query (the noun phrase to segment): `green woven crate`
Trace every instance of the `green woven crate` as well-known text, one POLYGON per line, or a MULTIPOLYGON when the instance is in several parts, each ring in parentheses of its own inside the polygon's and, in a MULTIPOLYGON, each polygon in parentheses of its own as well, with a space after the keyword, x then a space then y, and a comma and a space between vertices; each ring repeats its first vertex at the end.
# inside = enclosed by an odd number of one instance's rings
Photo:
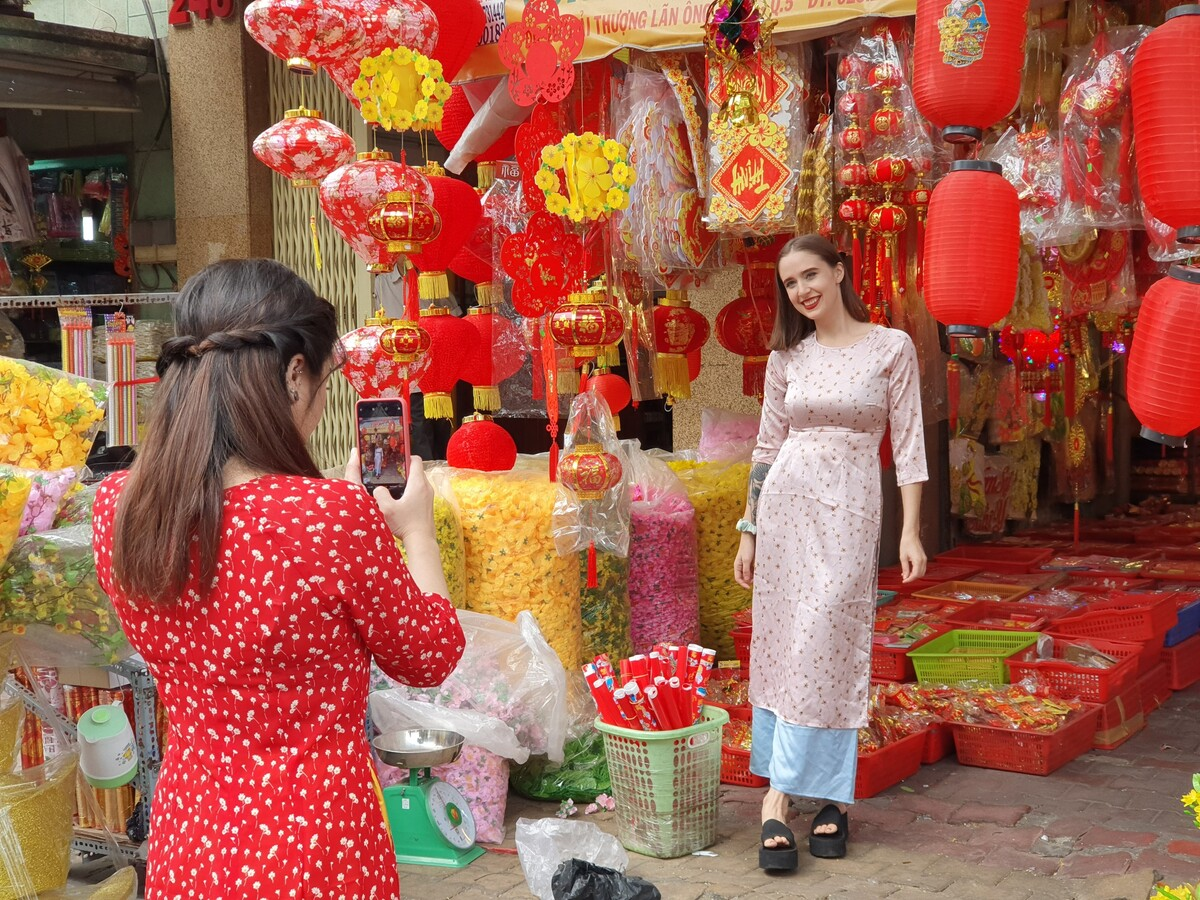
POLYGON ((1005 660, 1035 643, 1040 635, 1034 632, 1011 632, 960 629, 950 631, 912 650, 907 654, 912 660, 918 682, 952 683, 968 680, 975 680, 993 683, 1008 683, 1009 675, 1005 660))
POLYGON ((616 808, 618 835, 626 849, 656 858, 676 858, 706 848, 716 841, 721 766, 722 728, 730 720, 726 710, 705 705, 700 723, 687 728, 662 732, 644 732, 611 726, 596 719, 596 728, 603 734, 616 808))

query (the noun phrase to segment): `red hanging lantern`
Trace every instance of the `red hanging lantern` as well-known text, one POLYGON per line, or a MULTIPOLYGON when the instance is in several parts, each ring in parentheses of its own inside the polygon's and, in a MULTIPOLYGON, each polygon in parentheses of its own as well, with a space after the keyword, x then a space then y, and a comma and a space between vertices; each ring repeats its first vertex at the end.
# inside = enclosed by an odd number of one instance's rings
POLYGON ((381 309, 361 327, 342 337, 341 342, 346 359, 340 370, 361 398, 408 397, 408 385, 422 374, 429 363, 430 335, 413 322, 398 320, 389 320, 381 309))
POLYGON ((265 130, 255 138, 252 146, 253 154, 264 164, 290 181, 293 188, 317 188, 321 180, 337 168, 353 160, 355 153, 354 141, 347 133, 331 123, 322 119, 319 111, 298 108, 287 110, 284 119, 265 130))
MULTIPOLYGON (((445 104, 441 128, 435 130, 435 135, 439 143, 448 151, 452 151, 473 119, 475 113, 463 88, 459 86, 454 86, 449 100, 445 104)), ((516 127, 512 126, 504 131, 492 145, 474 158, 476 163, 491 162, 512 157, 515 151, 514 144, 516 127)))
POLYGON ((614 427, 618 432, 621 428, 619 414, 630 405, 632 398, 631 388, 627 380, 621 376, 613 373, 608 368, 599 368, 587 381, 588 390, 598 394, 606 403, 612 417, 614 427))
POLYGON ((449 263, 449 269, 457 275, 478 285, 483 284, 492 285, 494 270, 494 248, 495 226, 493 219, 484 213, 479 219, 473 234, 449 263))
POLYGON ((411 256, 411 261, 420 272, 419 284, 420 298, 424 301, 444 300, 450 296, 446 270, 473 232, 483 211, 476 191, 465 181, 447 176, 438 163, 428 163, 422 170, 432 186, 433 205, 441 217, 442 227, 437 237, 423 246, 420 252, 411 256))
POLYGON ((480 0, 427 0, 428 5, 434 13, 438 22, 443 24, 431 56, 442 63, 446 81, 453 81, 483 36, 487 21, 480 0))
POLYGON ((605 493, 620 484, 623 472, 621 464, 617 457, 605 451, 601 444, 577 444, 571 452, 562 456, 558 466, 558 480, 572 490, 581 501, 597 501, 602 499, 605 493))
POLYGON ((742 356, 743 394, 761 399, 764 391, 766 366, 770 351, 769 342, 775 319, 775 303, 764 297, 743 295, 723 307, 717 315, 715 331, 718 342, 727 351, 742 356))
POLYGON ((434 199, 433 190, 429 183, 417 170, 402 163, 394 162, 390 153, 375 150, 357 154, 356 160, 335 170, 320 183, 320 206, 334 228, 373 273, 384 273, 394 269, 401 256, 401 252, 389 250, 387 244, 372 236, 369 221, 376 207, 387 202, 387 194, 403 192, 424 203, 432 205, 434 199))
POLYGON ((1170 446, 1183 446, 1186 435, 1200 426, 1200 270, 1174 264, 1166 277, 1159 280, 1147 291, 1140 309, 1128 360, 1126 391, 1130 407, 1142 426, 1142 437, 1170 446))
POLYGON ((981 140, 984 131, 1011 113, 1019 97, 1025 60, 1026 15, 1029 0, 987 0, 986 6, 977 0, 917 0, 912 89, 916 105, 923 116, 943 131, 943 139, 954 144, 981 140))
POLYGON ((441 229, 441 217, 432 206, 415 197, 410 191, 397 191, 387 193, 384 201, 374 206, 369 214, 367 224, 369 233, 378 241, 384 244, 390 253, 410 254, 419 252, 425 244, 436 238, 441 229))
POLYGON ((490 282, 476 286, 480 306, 468 310, 466 321, 480 336, 474 351, 466 359, 461 374, 461 379, 473 385, 473 397, 476 410, 480 412, 497 412, 501 407, 499 384, 523 369, 527 354, 522 334, 512 321, 496 312, 490 301, 492 286, 490 282))
POLYGON ((439 37, 439 21, 427 4, 421 0, 332 0, 351 18, 357 19, 363 34, 362 45, 356 50, 324 64, 324 68, 339 89, 357 109, 361 102, 353 93, 353 84, 360 74, 360 63, 363 58, 377 56, 385 50, 403 47, 427 56, 431 53, 439 37))
POLYGON ((328 0, 253 0, 244 11, 244 24, 251 37, 269 52, 285 61, 289 70, 302 75, 314 75, 318 66, 324 66, 357 52, 362 47, 364 36, 361 24, 337 4, 328 0))
POLYGON ((977 160, 954 161, 949 172, 933 190, 927 214, 924 262, 925 303, 930 312, 952 335, 985 336, 989 327, 1007 314, 1015 300, 1020 256, 1020 205, 1017 193, 1003 175, 1000 163, 977 160))
POLYGON ((697 349, 688 353, 686 359, 687 359, 688 377, 689 385, 697 379, 702 369, 702 353, 701 349, 697 349))
POLYGON ((466 362, 475 351, 479 341, 479 332, 464 319, 452 315, 448 309, 436 306, 420 311, 420 324, 430 335, 429 365, 417 382, 423 395, 425 418, 454 420, 454 413, 452 393, 461 377, 466 362))
POLYGON ((486 416, 476 414, 463 420, 462 426, 450 437, 446 451, 447 464, 455 468, 489 472, 508 471, 514 467, 517 456, 517 447, 511 435, 502 427, 486 416))
POLYGON ((1132 107, 1134 131, 1137 136, 1137 174, 1144 203, 1155 218, 1178 230, 1177 240, 1183 243, 1200 243, 1200 119, 1200 108, 1181 94, 1181 86, 1195 85, 1200 74, 1200 7, 1189 5, 1168 10, 1165 23, 1153 31, 1137 48, 1132 67, 1132 107))
POLYGON ((699 312, 691 308, 685 291, 667 291, 666 297, 658 301, 653 313, 658 383, 660 391, 673 399, 686 399, 691 396, 687 354, 697 351, 707 342, 711 330, 707 319, 699 312))
POLYGON ((601 288, 585 292, 576 292, 569 295, 566 303, 557 307, 550 315, 549 330, 554 342, 561 347, 566 348, 575 359, 593 360, 622 337, 625 324, 621 312, 611 303, 608 295, 601 288))

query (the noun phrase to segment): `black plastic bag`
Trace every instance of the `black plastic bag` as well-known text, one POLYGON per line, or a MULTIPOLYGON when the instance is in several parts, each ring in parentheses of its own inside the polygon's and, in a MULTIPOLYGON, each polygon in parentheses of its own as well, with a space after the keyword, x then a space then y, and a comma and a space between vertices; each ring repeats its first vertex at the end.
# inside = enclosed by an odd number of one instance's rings
POLYGON ((563 862, 555 872, 551 885, 554 900, 662 900, 658 889, 644 879, 626 876, 618 871, 581 860, 572 858, 563 862))

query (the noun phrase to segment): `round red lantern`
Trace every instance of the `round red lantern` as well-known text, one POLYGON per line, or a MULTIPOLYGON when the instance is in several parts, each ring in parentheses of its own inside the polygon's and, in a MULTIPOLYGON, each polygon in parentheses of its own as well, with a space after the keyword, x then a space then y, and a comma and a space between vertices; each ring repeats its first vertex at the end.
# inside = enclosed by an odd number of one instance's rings
POLYGON ((1165 22, 1151 33, 1137 49, 1132 66, 1132 107, 1134 131, 1137 137, 1137 172, 1140 189, 1147 208, 1154 217, 1178 230, 1177 240, 1183 243, 1200 243, 1200 119, 1200 109, 1181 92, 1181 86, 1195 84, 1200 71, 1200 7, 1188 4, 1168 11, 1165 22))
POLYGON ((775 303, 767 295, 757 294, 753 297, 745 295, 739 297, 721 309, 716 318, 715 329, 718 342, 725 350, 743 357, 743 394, 761 399, 764 391, 766 366, 769 354, 769 341, 775 318, 775 303))
POLYGON ((421 326, 428 332, 431 344, 428 355, 430 360, 427 370, 420 376, 418 384, 423 396, 425 418, 454 420, 452 392, 461 377, 466 360, 475 353, 480 333, 462 318, 453 315, 445 307, 431 307, 420 312, 421 326))
POLYGON ((351 161, 355 154, 354 141, 347 133, 331 123, 322 119, 319 111, 298 108, 287 110, 284 119, 265 130, 255 138, 252 147, 253 153, 262 163, 290 180, 292 187, 301 188, 317 187, 323 178, 339 167, 351 161))
POLYGON ((588 378, 587 384, 588 390, 598 395, 606 402, 612 418, 615 430, 619 431, 621 427, 619 416, 620 412, 630 405, 632 398, 631 388, 627 380, 621 376, 613 373, 608 368, 601 368, 588 378))
POLYGON ((928 311, 954 335, 980 337, 1010 310, 1016 295, 1020 253, 1020 203, 1014 187, 1003 177, 1001 164, 982 160, 954 161, 949 172, 933 190, 928 208, 924 250, 924 296, 928 311))
POLYGON ((851 153, 862 152, 865 148, 867 144, 867 133, 864 129, 857 125, 849 125, 838 134, 838 140, 841 147, 846 151, 851 153))
POLYGON ((849 189, 864 188, 871 184, 870 172, 866 164, 861 162, 851 162, 841 167, 838 173, 838 180, 845 187, 849 189))
POLYGON ((244 24, 251 37, 269 52, 285 61, 289 70, 302 75, 314 75, 318 66, 327 65, 360 49, 363 42, 362 25, 337 4, 328 0, 254 0, 244 10, 244 24))
POLYGON ((324 64, 325 69, 341 92, 358 108, 361 102, 353 93, 353 84, 360 74, 360 63, 363 58, 377 56, 386 49, 403 48, 428 56, 435 46, 439 36, 439 21, 428 5, 420 0, 331 0, 351 18, 356 19, 361 27, 363 38, 361 46, 356 50, 324 64))
POLYGON ((420 273, 419 282, 420 298, 427 301, 442 300, 450 296, 446 270, 473 232, 483 211, 476 191, 465 181, 447 176, 444 169, 436 163, 428 163, 422 170, 432 186, 434 207, 441 217, 441 229, 437 237, 423 246, 420 252, 409 258, 420 273))
POLYGON ((903 183, 909 174, 910 164, 906 158, 889 154, 879 157, 871 162, 868 167, 868 172, 871 183, 888 189, 903 183))
POLYGON ((517 456, 517 447, 511 435, 502 427, 486 416, 477 414, 463 419, 462 426, 450 437, 446 451, 447 464, 456 468, 490 472, 509 471, 514 467, 517 456))
POLYGON ((390 250, 372 236, 368 223, 373 210, 387 199, 388 193, 405 192, 426 204, 433 204, 433 188, 416 169, 393 161, 390 153, 375 150, 358 154, 356 160, 335 170, 320 183, 320 206, 334 228, 372 272, 377 274, 392 271, 402 254, 390 250))
MULTIPOLYGON (((462 87, 454 85, 450 99, 446 101, 441 128, 434 131, 435 135, 440 144, 448 151, 452 151, 473 119, 475 113, 462 87)), ((516 125, 505 130, 493 144, 474 158, 476 163, 491 162, 512 157, 515 151, 514 145, 516 125)))
POLYGON ((527 353, 522 334, 512 321, 496 312, 490 301, 492 287, 490 283, 477 285, 476 290, 480 305, 468 311, 466 321, 480 336, 473 352, 466 359, 460 377, 473 386, 473 397, 476 410, 480 412, 495 412, 501 409, 499 384, 519 372, 524 365, 527 353))
POLYGON ((457 275, 479 285, 492 285, 494 270, 494 242, 495 230, 493 218, 485 214, 480 217, 473 234, 449 263, 449 269, 457 275))
POLYGON ((407 385, 422 374, 430 361, 427 355, 430 345, 430 336, 414 322, 399 320, 390 320, 381 309, 375 316, 366 320, 363 326, 343 336, 341 340, 345 360, 340 370, 361 398, 368 399, 382 397, 408 397, 407 385))
POLYGON ((1182 446, 1186 435, 1200 426, 1200 269, 1176 265, 1147 291, 1139 312, 1128 360, 1126 391, 1130 407, 1142 426, 1142 437, 1171 446, 1182 446))
POLYGON ((620 483, 623 472, 621 464, 617 457, 605 451, 600 444, 579 444, 561 458, 558 467, 558 480, 573 491, 581 502, 601 500, 606 492, 613 489, 620 483))
POLYGON ((445 79, 452 82, 466 61, 482 38, 486 24, 486 15, 479 0, 426 0, 439 22, 446 26, 441 29, 431 56, 442 63, 445 79))
POLYGON ((566 303, 559 306, 551 313, 549 325, 551 335, 555 343, 567 349, 575 359, 594 359, 623 336, 625 324, 622 314, 611 302, 604 290, 594 290, 586 292, 575 292, 570 294, 566 303))
POLYGON ((417 198, 409 191, 388 192, 384 201, 371 209, 367 223, 370 234, 378 241, 385 244, 390 253, 410 254, 417 252, 440 233, 441 225, 440 216, 432 206, 417 198))
POLYGON ((1026 16, 1029 0, 987 0, 987 4, 973 0, 917 0, 912 90, 919 112, 943 132, 943 139, 952 143, 979 141, 985 130, 1013 111, 1019 97, 1025 60, 1026 16))
POLYGON ((702 314, 691 308, 685 291, 668 291, 666 297, 658 301, 653 312, 658 384, 660 391, 674 399, 686 399, 690 397, 690 380, 688 376, 688 354, 698 350, 705 344, 710 334, 710 325, 702 314))

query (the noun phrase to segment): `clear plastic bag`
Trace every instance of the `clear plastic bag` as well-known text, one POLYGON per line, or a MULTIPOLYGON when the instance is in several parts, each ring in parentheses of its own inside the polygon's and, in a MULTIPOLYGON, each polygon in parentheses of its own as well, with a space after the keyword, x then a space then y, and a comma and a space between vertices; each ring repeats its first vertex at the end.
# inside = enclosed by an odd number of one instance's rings
POLYGON ((706 407, 701 412, 701 433, 698 450, 699 459, 703 461, 743 461, 749 458, 756 446, 760 424, 760 415, 706 407))
POLYGON ((483 473, 445 469, 433 470, 431 477, 448 496, 452 496, 463 532, 467 582, 466 609, 511 621, 528 609, 565 667, 574 668, 582 661, 579 564, 575 556, 559 557, 552 533, 552 519, 558 487, 550 482, 545 464, 535 467, 518 462, 517 468, 507 473, 483 473))
POLYGON ((41 766, 13 775, 0 775, 0 897, 13 899, 39 896, 41 892, 59 888, 66 884, 70 863, 70 843, 73 835, 72 816, 78 753, 72 752, 61 755, 41 766))
POLYGON ((590 660, 603 653, 613 660, 624 659, 631 655, 631 610, 629 592, 630 558, 601 552, 597 556, 597 588, 586 587, 587 569, 586 555, 580 555, 581 580, 584 584, 581 599, 581 613, 583 628, 584 658, 590 660))
MULTIPOLYGON (((67 495, 79 480, 83 470, 71 468, 55 471, 21 469, 10 466, 0 465, 0 484, 11 481, 19 486, 21 479, 29 481, 30 488, 27 500, 19 522, 19 532, 20 536, 52 529, 59 509, 67 495)), ((0 499, 0 507, 4 507, 1 521, 7 518, 7 506, 0 499)))
POLYGON ((1080 239, 1086 229, 1081 202, 1069 199, 1063 192, 1063 155, 1059 137, 1042 122, 1034 121, 1028 129, 1020 132, 1013 128, 1006 130, 984 154, 984 158, 1002 164, 1006 178, 1015 188, 1021 203, 1020 216, 1022 233, 1025 238, 1040 248, 1072 243, 1080 239))
POLYGON ((567 698, 569 721, 562 759, 556 763, 544 755, 532 755, 527 762, 511 767, 509 784, 521 795, 531 799, 559 802, 573 799, 578 803, 591 802, 597 795, 611 791, 611 782, 602 735, 595 729, 596 705, 582 675, 574 671, 567 679, 567 698))
POLYGON ((75 525, 86 525, 92 521, 92 510, 99 485, 99 482, 88 485, 76 484, 65 496, 53 523, 53 528, 57 529, 75 525))
POLYGON ((377 670, 372 683, 378 688, 389 688, 378 701, 373 693, 372 704, 394 704, 409 700, 447 710, 467 711, 495 719, 509 729, 525 755, 507 753, 502 745, 473 740, 491 750, 522 762, 528 753, 543 753, 560 762, 569 721, 566 692, 566 673, 529 612, 520 613, 515 624, 466 610, 458 613, 466 640, 465 650, 457 666, 439 687, 413 688, 393 682, 377 670))
POLYGON ((48 471, 83 467, 104 417, 106 388, 99 382, 76 377, 36 363, 0 357, 0 463, 21 468, 48 471))
POLYGON ((559 459, 558 488, 553 517, 553 531, 556 548, 561 555, 576 554, 593 546, 599 551, 619 556, 627 556, 629 536, 629 491, 619 458, 619 443, 606 402, 598 394, 588 391, 578 395, 573 399, 562 453, 559 459), (616 483, 593 498, 586 496, 582 482, 577 489, 569 485, 566 473, 574 453, 583 451, 608 453, 611 476, 616 483))
POLYGON ((617 838, 604 832, 594 823, 576 820, 545 818, 536 820, 521 818, 517 820, 516 841, 519 859, 530 891, 541 900, 554 900, 551 882, 560 865, 568 859, 579 859, 623 873, 628 866, 629 857, 617 838))

